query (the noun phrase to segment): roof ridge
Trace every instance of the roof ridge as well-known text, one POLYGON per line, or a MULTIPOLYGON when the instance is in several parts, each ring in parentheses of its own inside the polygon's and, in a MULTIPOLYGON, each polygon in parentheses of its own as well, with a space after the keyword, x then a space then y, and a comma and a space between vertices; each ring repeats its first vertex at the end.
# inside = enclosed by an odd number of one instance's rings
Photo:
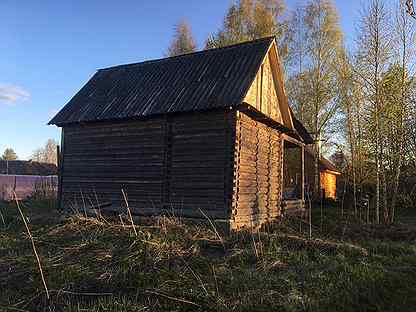
POLYGON ((229 45, 223 47, 207 49, 189 53, 168 57, 156 59, 146 60, 141 62, 131 63, 116 65, 98 69, 98 71, 102 71, 111 70, 118 68, 125 67, 141 65, 154 63, 166 61, 179 58, 183 58, 206 53, 215 53, 221 51, 238 47, 243 45, 247 45, 265 41, 270 40, 270 44, 275 38, 274 34, 273 36, 264 37, 248 41, 240 42, 235 44, 229 45))
POLYGON ((257 73, 266 53, 275 41, 275 37, 271 36, 220 48, 201 51, 189 54, 167 58, 117 66, 98 71, 52 119, 48 124, 53 124, 63 126, 64 124, 144 117, 153 115, 202 110, 235 106, 242 102, 257 73), (224 75, 232 70, 241 74, 230 75, 227 79, 224 75))

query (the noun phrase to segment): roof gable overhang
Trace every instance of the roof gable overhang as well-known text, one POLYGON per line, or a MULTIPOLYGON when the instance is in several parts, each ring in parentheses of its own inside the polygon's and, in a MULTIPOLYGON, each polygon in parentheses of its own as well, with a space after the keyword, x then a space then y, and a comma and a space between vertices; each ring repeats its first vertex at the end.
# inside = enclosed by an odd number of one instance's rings
POLYGON ((287 129, 295 130, 291 112, 289 106, 284 84, 283 70, 282 70, 279 58, 278 51, 275 38, 273 39, 264 56, 255 76, 252 81, 250 87, 246 92, 243 101, 271 118, 284 125, 287 129))
POLYGON ((277 47, 276 40, 274 40, 269 48, 270 62, 271 62, 273 78, 275 88, 276 88, 279 100, 279 105, 283 120, 285 126, 294 131, 294 127, 292 117, 289 106, 284 84, 284 77, 283 70, 281 66, 280 60, 277 47))
POLYGON ((274 37, 268 37, 252 41, 217 49, 206 50, 175 57, 133 64, 117 66, 99 70, 87 83, 58 113, 49 123, 61 126, 76 123, 115 120, 120 120, 174 113, 196 111, 204 111, 217 108, 235 107, 241 104, 264 58, 274 41, 274 37))

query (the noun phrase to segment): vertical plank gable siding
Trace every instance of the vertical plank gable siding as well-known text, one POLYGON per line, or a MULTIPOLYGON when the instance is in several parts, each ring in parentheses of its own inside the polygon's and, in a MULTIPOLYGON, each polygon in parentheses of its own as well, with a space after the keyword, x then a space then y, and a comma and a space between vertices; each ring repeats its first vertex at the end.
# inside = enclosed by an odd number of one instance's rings
POLYGON ((78 126, 65 126, 65 162, 63 163, 62 200, 66 209, 77 207, 82 210, 83 205, 90 206, 110 202, 115 209, 123 209, 124 205, 121 193, 122 188, 127 192, 129 204, 136 215, 153 215, 167 212, 186 217, 201 217, 200 208, 211 217, 218 219, 229 219, 232 190, 231 170, 233 165, 235 112, 215 111, 207 113, 193 113, 119 123, 94 123, 78 126))
POLYGON ((274 79, 272 71, 272 67, 270 61, 270 57, 271 56, 267 55, 260 69, 257 74, 255 79, 248 91, 245 97, 244 101, 257 109, 267 116, 276 121, 283 124, 283 120, 281 114, 279 106, 279 100, 276 91, 274 79))
POLYGON ((282 136, 280 132, 265 125, 240 112, 237 118, 236 125, 235 174, 236 185, 234 191, 233 220, 233 227, 236 228, 247 225, 250 226, 257 226, 267 221, 273 220, 281 214, 281 177, 282 155, 282 136))

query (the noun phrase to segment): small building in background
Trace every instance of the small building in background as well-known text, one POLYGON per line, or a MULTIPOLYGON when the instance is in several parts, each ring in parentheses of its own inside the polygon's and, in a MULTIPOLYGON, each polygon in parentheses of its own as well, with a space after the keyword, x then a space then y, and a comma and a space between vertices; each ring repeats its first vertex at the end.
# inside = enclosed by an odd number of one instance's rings
POLYGON ((323 198, 337 200, 337 176, 341 175, 341 173, 329 160, 324 157, 322 157, 320 161, 320 182, 322 193, 323 198))
MULTIPOLYGON (((322 193, 322 197, 325 199, 330 199, 337 200, 337 177, 342 174, 339 169, 330 161, 322 156, 319 162, 319 181, 322 193)), ((314 194, 315 176, 315 159, 314 152, 312 148, 309 147, 305 149, 305 181, 307 190, 312 194, 314 194)))

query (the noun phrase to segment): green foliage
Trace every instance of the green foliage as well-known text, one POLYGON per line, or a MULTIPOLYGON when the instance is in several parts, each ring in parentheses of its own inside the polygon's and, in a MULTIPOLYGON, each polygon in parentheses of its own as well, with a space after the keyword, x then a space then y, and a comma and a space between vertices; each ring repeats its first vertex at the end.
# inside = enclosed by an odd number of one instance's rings
POLYGON ((287 55, 287 46, 284 39, 287 29, 287 22, 282 19, 285 9, 285 5, 283 0, 240 0, 230 6, 224 19, 223 26, 217 33, 212 35, 206 42, 206 48, 216 48, 251 40, 274 35, 278 39, 280 56, 284 59, 287 55))
POLYGON ((175 56, 195 52, 196 50, 196 45, 191 32, 190 26, 184 21, 182 21, 176 25, 174 37, 172 42, 167 52, 167 56, 175 56))
POLYGON ((339 104, 337 100, 337 70, 340 55, 343 51, 343 34, 340 27, 338 14, 332 0, 314 0, 308 2, 304 9, 298 9, 293 17, 292 41, 290 47, 289 53, 293 55, 291 61, 291 70, 288 85, 289 94, 293 107, 308 130, 316 135, 321 134, 324 140, 330 139, 334 118, 339 110, 339 104), (303 90, 300 94, 297 90, 303 90))
POLYGON ((0 227, 0 308, 5 311, 23 310, 28 311, 115 311, 271 311, 412 311, 416 298, 416 274, 414 270, 416 251, 412 241, 416 236, 416 231, 397 227, 373 229, 352 220, 338 218, 339 212, 335 206, 326 208, 322 231, 314 228, 314 240, 307 240, 297 220, 271 225, 256 234, 244 231, 223 237, 222 243, 209 225, 185 225, 174 217, 160 218, 156 226, 137 226, 138 236, 134 235, 131 228, 122 225, 117 219, 87 218, 78 215, 62 221, 56 212, 38 203, 26 202, 21 204, 30 224, 44 269, 51 296, 50 302, 46 302, 29 241, 25 235, 14 204, 1 205, 7 227, 0 227))
POLYGON ((17 160, 18 158, 17 154, 15 152, 12 148, 6 148, 2 156, 1 157, 2 160, 17 160))

